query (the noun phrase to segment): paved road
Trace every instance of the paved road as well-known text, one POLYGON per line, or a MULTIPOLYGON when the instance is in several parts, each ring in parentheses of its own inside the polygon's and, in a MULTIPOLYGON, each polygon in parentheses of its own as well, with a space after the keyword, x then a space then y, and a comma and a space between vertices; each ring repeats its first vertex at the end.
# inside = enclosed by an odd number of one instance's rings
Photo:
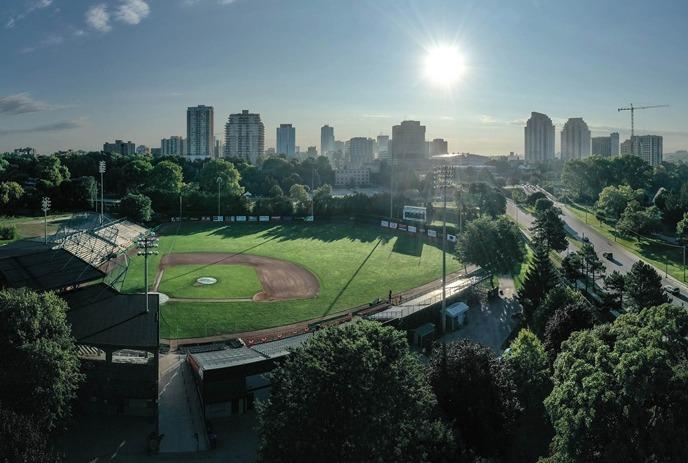
MULTIPOLYGON (((606 273, 610 273, 615 270, 624 273, 628 272, 636 261, 640 260, 637 256, 618 244, 602 235, 593 228, 580 220, 568 210, 564 204, 555 201, 555 206, 559 207, 563 214, 562 218, 570 233, 578 238, 587 237, 594 246, 596 251, 606 268, 606 273), (611 252, 614 258, 613 262, 603 258, 602 253, 611 252)), ((655 268, 663 278, 662 285, 678 286, 681 290, 681 296, 669 295, 673 302, 679 305, 688 305, 688 288, 672 277, 664 277, 664 269, 655 268)), ((517 207, 513 201, 507 200, 507 214, 530 228, 534 219, 530 214, 517 207)))

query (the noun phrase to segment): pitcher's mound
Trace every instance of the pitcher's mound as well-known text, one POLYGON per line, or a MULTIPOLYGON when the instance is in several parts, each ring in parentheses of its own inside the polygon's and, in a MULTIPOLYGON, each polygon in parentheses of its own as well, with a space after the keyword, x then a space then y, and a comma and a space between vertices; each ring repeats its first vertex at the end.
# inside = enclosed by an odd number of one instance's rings
POLYGON ((253 300, 258 301, 314 298, 319 292, 319 283, 317 278, 308 270, 294 263, 278 259, 247 254, 219 253, 174 253, 166 255, 161 259, 160 269, 177 265, 245 265, 254 267, 264 290, 253 296, 253 300))

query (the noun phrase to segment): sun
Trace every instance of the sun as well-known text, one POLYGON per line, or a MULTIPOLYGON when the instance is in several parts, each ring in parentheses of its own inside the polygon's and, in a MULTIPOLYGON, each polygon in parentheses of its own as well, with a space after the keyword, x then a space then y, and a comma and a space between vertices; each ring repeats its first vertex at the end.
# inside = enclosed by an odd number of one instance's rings
POLYGON ((440 45, 427 50, 424 63, 424 73, 427 80, 436 85, 444 87, 450 87, 460 80, 465 71, 465 62, 457 47, 448 45, 440 45))

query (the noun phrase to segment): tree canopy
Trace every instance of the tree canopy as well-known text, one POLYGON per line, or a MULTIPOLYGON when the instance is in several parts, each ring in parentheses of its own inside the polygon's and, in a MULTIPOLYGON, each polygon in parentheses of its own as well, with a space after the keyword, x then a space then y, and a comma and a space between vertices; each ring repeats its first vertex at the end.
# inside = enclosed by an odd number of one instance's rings
POLYGON ((402 462, 437 461, 434 452, 447 452, 447 460, 451 459, 452 435, 434 417, 436 402, 421 365, 409 349, 404 333, 374 322, 364 321, 321 331, 296 350, 271 375, 272 388, 269 399, 259 406, 260 461, 275 461, 402 462))
POLYGON ((244 193, 245 189, 240 184, 240 175, 233 163, 223 159, 217 159, 206 162, 201 169, 199 176, 199 183, 202 190, 209 193, 216 193, 218 190, 218 178, 219 180, 221 193, 230 196, 238 196, 244 193))
POLYGON ((624 288, 624 298, 625 306, 631 310, 641 310, 642 308, 655 306, 668 302, 668 298, 663 289, 661 276, 652 267, 641 260, 633 264, 631 271, 625 275, 624 288))
POLYGON ((457 244, 459 258, 464 262, 473 263, 493 273, 507 273, 523 260, 524 255, 523 246, 518 228, 515 224, 505 217, 501 216, 495 219, 488 217, 481 217, 469 223, 460 237, 457 244))

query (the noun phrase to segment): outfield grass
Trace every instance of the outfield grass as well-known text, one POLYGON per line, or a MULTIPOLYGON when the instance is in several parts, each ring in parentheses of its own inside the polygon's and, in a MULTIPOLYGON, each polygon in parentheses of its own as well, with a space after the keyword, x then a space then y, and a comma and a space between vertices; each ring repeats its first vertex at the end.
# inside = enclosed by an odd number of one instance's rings
MULTIPOLYGON (((168 338, 183 338, 248 331, 283 325, 340 312, 369 302, 377 298, 386 298, 390 288, 394 293, 422 285, 441 276, 441 251, 438 246, 426 243, 412 235, 396 235, 379 227, 349 222, 314 224, 293 224, 277 225, 243 224, 220 226, 210 223, 167 224, 160 231, 160 256, 149 257, 149 279, 153 281, 161 256, 171 252, 240 252, 289 260, 310 270, 319 280, 321 287, 317 298, 306 300, 259 302, 170 302, 162 306, 161 336, 168 338)), ((131 263, 122 291, 138 292, 143 290, 143 259, 135 256, 131 263)), ((447 259, 448 272, 460 270, 460 264, 456 259, 447 259)))
POLYGON ((166 268, 159 289, 163 293, 175 298, 249 298, 262 290, 256 271, 253 267, 241 265, 179 265, 166 268), (217 279, 217 283, 210 285, 199 285, 196 280, 201 277, 213 277, 217 279))
MULTIPOLYGON (((670 275, 680 281, 683 281, 683 252, 682 248, 670 246, 658 240, 643 238, 638 239, 626 237, 616 232, 613 227, 601 221, 596 218, 594 212, 587 210, 587 217, 588 225, 609 239, 614 241, 642 259, 660 269, 663 274, 666 269, 670 275)), ((566 207, 577 217, 584 222, 586 209, 577 205, 567 205, 566 207)))
MULTIPOLYGON (((0 240, 0 245, 21 239, 31 238, 38 236, 43 236, 45 231, 44 226, 44 217, 20 216, 0 216, 0 226, 14 226, 16 230, 16 237, 12 240, 0 240)), ((62 222, 70 217, 71 215, 57 214, 55 215, 48 215, 47 220, 47 231, 49 235, 55 233, 62 222)))

